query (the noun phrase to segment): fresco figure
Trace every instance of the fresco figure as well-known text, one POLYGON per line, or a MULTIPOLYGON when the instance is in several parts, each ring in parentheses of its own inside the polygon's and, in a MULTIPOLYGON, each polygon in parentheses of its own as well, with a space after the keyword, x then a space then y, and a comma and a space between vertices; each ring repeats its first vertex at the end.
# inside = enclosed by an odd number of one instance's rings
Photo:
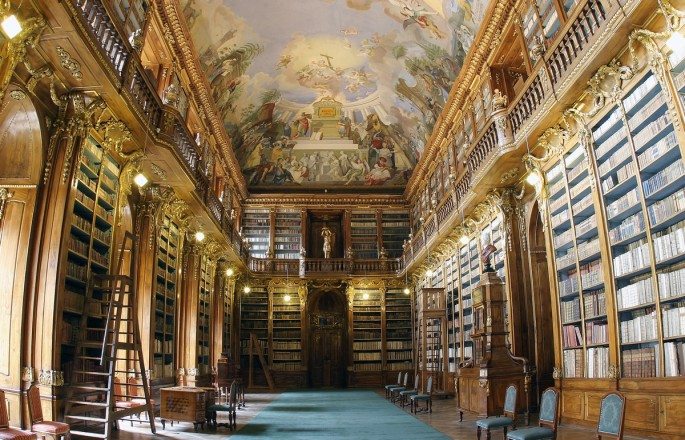
POLYGON ((391 172, 388 166, 386 158, 380 157, 374 167, 370 172, 366 174, 365 179, 367 185, 381 185, 386 181, 391 178, 391 172))

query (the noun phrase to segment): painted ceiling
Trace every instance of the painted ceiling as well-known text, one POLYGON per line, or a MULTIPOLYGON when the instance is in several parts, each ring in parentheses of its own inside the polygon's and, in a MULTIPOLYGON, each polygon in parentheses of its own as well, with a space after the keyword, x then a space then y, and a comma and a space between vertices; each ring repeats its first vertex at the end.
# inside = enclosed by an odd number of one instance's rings
POLYGON ((255 190, 279 187, 377 187, 402 189, 420 157, 484 15, 488 0, 182 0, 182 7, 213 96, 250 189, 255 190))

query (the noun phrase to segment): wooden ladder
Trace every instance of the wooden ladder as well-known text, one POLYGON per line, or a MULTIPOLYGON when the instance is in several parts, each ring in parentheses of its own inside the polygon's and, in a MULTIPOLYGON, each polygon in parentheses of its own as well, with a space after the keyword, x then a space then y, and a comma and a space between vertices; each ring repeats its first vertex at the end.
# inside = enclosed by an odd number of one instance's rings
POLYGON ((248 388, 254 388, 253 377, 253 356, 257 355, 260 363, 263 370, 270 390, 274 390, 275 386, 267 363, 263 355, 263 348, 255 333, 250 333, 249 348, 249 355, 248 388))
POLYGON ((74 367, 68 388, 65 406, 65 419, 71 426, 71 434, 74 436, 109 439, 119 420, 133 420, 133 416, 146 412, 152 433, 156 432, 147 373, 145 368, 135 307, 136 274, 135 270, 136 240, 132 234, 125 233, 115 273, 107 275, 93 274, 89 281, 84 310, 81 320, 81 330, 75 352, 74 367), (130 250, 131 275, 120 275, 125 252, 130 250), (141 378, 140 385, 130 384, 124 379, 118 387, 115 383, 116 374, 141 378), (138 393, 130 393, 131 387, 143 387, 144 401, 133 405, 131 399, 138 399, 138 393))

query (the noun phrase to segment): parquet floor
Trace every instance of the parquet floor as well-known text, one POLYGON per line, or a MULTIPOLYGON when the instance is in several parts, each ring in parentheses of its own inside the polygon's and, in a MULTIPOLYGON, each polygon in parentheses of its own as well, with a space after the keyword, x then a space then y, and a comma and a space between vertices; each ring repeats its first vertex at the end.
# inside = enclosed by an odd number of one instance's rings
MULTIPOLYGON (((463 422, 459 422, 455 399, 443 399, 434 401, 432 414, 423 413, 414 416, 454 439, 476 439, 475 416, 465 413, 463 422)), ((134 423, 133 428, 126 422, 122 422, 121 429, 113 438, 123 440, 133 440, 159 438, 190 439, 205 439, 215 437, 227 437, 232 433, 222 426, 216 431, 209 430, 194 432, 192 424, 187 423, 175 424, 172 428, 167 422, 167 429, 162 430, 158 418, 157 429, 157 435, 153 435, 145 428, 145 424, 134 423)), ((247 408, 239 410, 237 420, 239 430, 244 426, 278 395, 277 393, 246 394, 247 408)), ((557 440, 592 440, 597 439, 594 431, 586 428, 568 425, 561 425, 558 431, 557 440)), ((492 433, 492 440, 503 440, 502 430, 492 433)), ((627 440, 634 440, 643 439, 647 437, 623 436, 627 440)), ((380 395, 385 393, 379 390, 380 395)))

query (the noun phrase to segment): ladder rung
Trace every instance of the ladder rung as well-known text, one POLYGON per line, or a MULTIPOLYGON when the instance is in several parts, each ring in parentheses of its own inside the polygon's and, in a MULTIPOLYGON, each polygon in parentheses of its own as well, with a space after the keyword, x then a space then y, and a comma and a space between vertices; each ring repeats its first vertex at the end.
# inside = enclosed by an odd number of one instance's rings
POLYGON ((103 433, 99 433, 84 431, 79 431, 71 429, 70 431, 71 435, 76 436, 88 437, 95 438, 99 438, 106 439, 107 435, 103 433))
POLYGON ((101 359, 101 357, 94 356, 78 355, 76 357, 77 359, 88 360, 93 360, 100 361, 101 359))
POLYGON ((111 374, 108 372, 96 372, 81 370, 76 370, 72 373, 79 374, 89 375, 104 376, 108 376, 111 374))
POLYGON ((77 390, 90 391, 100 391, 104 392, 109 391, 109 388, 105 387, 88 386, 80 385, 75 385, 70 387, 75 391, 77 390))
POLYGON ((73 405, 93 406, 102 407, 106 407, 109 405, 105 402, 88 401, 74 400, 70 400, 67 402, 73 405))

